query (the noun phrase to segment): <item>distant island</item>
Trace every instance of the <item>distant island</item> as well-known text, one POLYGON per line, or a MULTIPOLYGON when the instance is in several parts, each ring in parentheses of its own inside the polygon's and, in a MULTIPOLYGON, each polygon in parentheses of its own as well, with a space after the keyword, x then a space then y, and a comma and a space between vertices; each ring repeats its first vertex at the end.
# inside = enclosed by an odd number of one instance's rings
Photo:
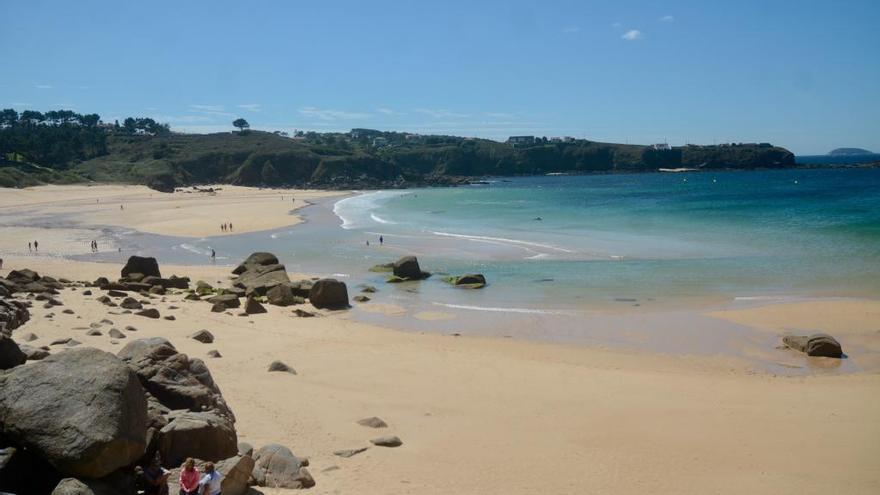
POLYGON ((838 148, 833 150, 828 153, 829 156, 851 156, 870 155, 875 154, 868 150, 860 148, 838 148))
POLYGON ((233 124, 239 131, 210 134, 181 134, 149 118, 128 118, 122 122, 104 123, 97 114, 82 115, 71 111, 0 111, 0 187, 21 187, 49 183, 106 182, 145 184, 157 190, 172 191, 175 187, 211 183, 305 187, 329 189, 370 189, 465 184, 476 177, 653 171, 664 169, 744 169, 793 167, 796 158, 789 150, 766 143, 670 146, 666 144, 643 145, 607 143, 569 137, 512 136, 505 142, 477 138, 357 129, 344 133, 299 132, 295 133, 252 131, 245 119, 236 119, 233 124))

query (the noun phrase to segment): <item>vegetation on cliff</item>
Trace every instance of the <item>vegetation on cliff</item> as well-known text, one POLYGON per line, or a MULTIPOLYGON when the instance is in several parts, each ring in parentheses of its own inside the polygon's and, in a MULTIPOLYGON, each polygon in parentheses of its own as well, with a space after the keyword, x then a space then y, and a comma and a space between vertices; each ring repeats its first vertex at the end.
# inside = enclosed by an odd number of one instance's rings
POLYGON ((299 133, 295 136, 248 130, 246 125, 236 125, 242 132, 200 135, 171 133, 167 127, 149 119, 126 119, 123 125, 100 125, 98 115, 83 116, 69 112, 60 120, 55 113, 23 112, 20 116, 6 109, 0 128, 0 185, 9 187, 48 183, 87 181, 139 183, 166 190, 178 185, 206 183, 227 183, 245 185, 286 185, 331 188, 397 187, 454 184, 471 177, 594 172, 653 171, 662 168, 772 168, 793 166, 795 157, 787 150, 767 144, 732 144, 712 146, 657 147, 596 142, 587 140, 535 138, 515 145, 482 139, 354 129, 347 133, 299 133))

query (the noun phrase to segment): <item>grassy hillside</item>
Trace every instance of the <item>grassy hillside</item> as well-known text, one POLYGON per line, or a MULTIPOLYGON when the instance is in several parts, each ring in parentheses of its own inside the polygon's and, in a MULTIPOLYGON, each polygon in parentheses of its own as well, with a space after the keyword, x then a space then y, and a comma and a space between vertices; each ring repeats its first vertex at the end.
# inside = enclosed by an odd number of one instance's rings
POLYGON ((736 168, 781 167, 794 165, 793 155, 786 150, 768 145, 691 146, 656 151, 650 147, 586 141, 552 142, 540 138, 529 146, 517 147, 489 140, 443 136, 420 136, 360 129, 348 133, 306 134, 295 139, 267 132, 221 133, 204 135, 170 134, 156 136, 113 133, 106 135, 106 153, 54 167, 50 164, 41 164, 45 168, 0 167, 0 181, 6 185, 24 186, 42 182, 68 182, 76 179, 105 182, 143 183, 161 189, 182 185, 215 182, 245 185, 290 185, 329 188, 397 187, 456 183, 467 177, 538 174, 557 172, 601 172, 655 170, 659 168, 736 168))

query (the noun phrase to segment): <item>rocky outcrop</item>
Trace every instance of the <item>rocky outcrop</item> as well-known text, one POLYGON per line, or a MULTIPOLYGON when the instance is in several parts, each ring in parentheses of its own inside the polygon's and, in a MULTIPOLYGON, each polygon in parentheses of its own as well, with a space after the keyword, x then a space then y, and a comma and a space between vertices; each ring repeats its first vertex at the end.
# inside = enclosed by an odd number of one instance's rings
POLYGON ((315 486, 314 480, 302 462, 286 447, 276 444, 269 444, 258 450, 254 455, 255 464, 252 476, 258 486, 264 487, 301 489, 315 486))
POLYGON ((843 357, 843 352, 840 343, 832 336, 822 333, 818 333, 808 336, 802 336, 788 335, 783 337, 783 343, 790 348, 804 353, 809 356, 813 356, 839 358, 843 357))
POLYGON ((329 278, 319 280, 314 283, 309 294, 309 299, 312 305, 317 308, 336 309, 343 309, 349 307, 348 294, 346 284, 338 280, 329 278))
POLYGON ((416 257, 414 256, 405 256, 394 262, 392 270, 395 277, 407 280, 420 280, 428 277, 430 274, 422 271, 416 257))
POLYGON ((204 362, 195 358, 191 359, 186 355, 178 352, 170 342, 160 337, 134 340, 120 350, 118 356, 134 370, 146 390, 165 406, 171 409, 184 409, 195 412, 210 410, 234 420, 233 416, 204 362))
POLYGON ((248 315, 266 313, 267 311, 252 295, 246 298, 244 310, 248 315))
POLYGON ((39 455, 65 475, 90 478, 100 478, 134 462, 143 454, 146 443, 147 415, 145 392, 134 372, 120 360, 111 354, 92 348, 68 350, 27 366, 20 366, 0 376, 0 430, 4 436, 39 455))
POLYGON ((462 288, 478 289, 486 286, 486 280, 483 274, 464 274, 466 275, 446 277, 444 280, 457 287, 462 288))
POLYGON ((10 299, 0 299, 0 333, 7 333, 12 331, 19 327, 29 320, 30 314, 27 305, 23 302, 10 299))
POLYGON ((239 297, 233 294, 222 294, 209 298, 207 301, 212 304, 221 306, 225 309, 238 308, 241 304, 239 297))
POLYGON ((158 450, 167 464, 174 465, 179 465, 188 457, 195 457, 210 461, 217 461, 235 455, 237 451, 237 436, 232 423, 229 419, 210 412, 172 411, 166 416, 168 423, 159 432, 158 450))
POLYGON ((51 495, 95 495, 95 492, 87 485, 81 481, 75 478, 66 478, 61 480, 52 492, 51 495))
POLYGON ((371 443, 377 446, 388 447, 392 448, 401 446, 404 443, 396 436, 384 436, 370 440, 371 443))
POLYGON ((239 277, 233 282, 234 286, 245 290, 246 294, 265 295, 269 290, 277 285, 290 282, 284 265, 280 264, 276 256, 270 253, 252 253, 245 261, 233 270, 233 274, 239 277))
POLYGON ((131 256, 121 271, 121 277, 126 277, 130 274, 134 273, 142 275, 142 278, 148 276, 161 277, 157 260, 152 257, 131 256))

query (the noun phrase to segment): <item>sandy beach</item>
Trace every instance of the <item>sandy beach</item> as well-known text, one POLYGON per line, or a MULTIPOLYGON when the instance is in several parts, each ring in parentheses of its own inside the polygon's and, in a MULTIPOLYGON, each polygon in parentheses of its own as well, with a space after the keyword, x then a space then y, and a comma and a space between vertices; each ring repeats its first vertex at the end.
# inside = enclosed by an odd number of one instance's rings
MULTIPOLYGON (((880 372, 880 300, 830 300, 786 302, 707 312, 710 316, 771 334, 826 331, 854 350, 855 372, 837 373, 827 358, 806 358, 791 351, 790 360, 815 371, 797 376, 776 376, 735 357, 652 353, 641 351, 399 331, 357 322, 348 311, 320 311, 316 318, 296 318, 289 308, 267 306, 268 313, 244 317, 210 312, 210 305, 170 295, 154 304, 163 315, 174 314, 176 321, 153 320, 129 314, 112 314, 92 296, 67 289, 58 296, 74 315, 33 306, 31 321, 13 335, 33 332, 40 338, 30 345, 45 345, 59 337, 73 337, 85 344, 116 353, 125 342, 84 334, 89 324, 109 317, 112 327, 136 326, 126 339, 166 336, 180 351, 205 360, 236 416, 239 439, 258 446, 275 441, 310 459, 316 494, 577 493, 639 494, 644 493, 832 493, 872 494, 880 491, 880 372), (386 434, 398 435, 405 444, 394 449, 374 447, 347 460, 333 455, 336 450, 370 446, 369 439, 386 434), (298 375, 267 373, 266 366, 277 358, 296 368, 298 375), (378 432, 355 423, 369 415, 385 419, 390 428, 378 432), (187 337, 203 327, 216 335, 214 344, 203 344, 187 337), (205 358, 210 349, 218 349, 223 358, 205 358)), ((0 228, 1 275, 25 266, 45 275, 80 280, 118 277, 121 264, 71 261, 55 254, 75 254, 73 248, 57 249, 52 256, 28 255, 22 248, 38 231, 41 245, 64 244, 94 234, 90 226, 110 225, 159 234, 200 236, 219 235, 219 223, 232 220, 237 231, 256 231, 297 223, 290 211, 312 198, 335 193, 248 189, 226 186, 218 193, 157 193, 138 186, 53 186, 21 190, 0 189, 0 211, 5 215, 59 216, 72 223, 47 229, 20 224, 0 228)), ((229 267, 161 265, 163 275, 178 274, 220 285, 229 284, 229 267)), ((448 318, 445 312, 423 312, 424 320, 448 318)), ((296 492, 259 488, 265 495, 296 492)))

